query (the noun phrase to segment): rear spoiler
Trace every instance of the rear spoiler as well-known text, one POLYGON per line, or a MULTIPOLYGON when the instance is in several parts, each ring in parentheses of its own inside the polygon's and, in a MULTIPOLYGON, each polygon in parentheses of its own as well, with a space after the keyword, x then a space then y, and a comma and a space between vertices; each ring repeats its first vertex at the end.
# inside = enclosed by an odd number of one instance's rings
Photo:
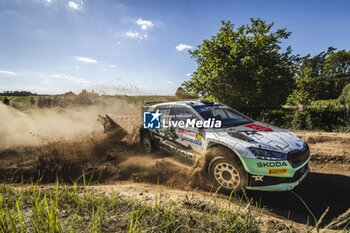
POLYGON ((160 101, 162 102, 148 102, 144 103, 144 107, 149 107, 153 105, 161 103, 165 103, 165 101, 160 101))

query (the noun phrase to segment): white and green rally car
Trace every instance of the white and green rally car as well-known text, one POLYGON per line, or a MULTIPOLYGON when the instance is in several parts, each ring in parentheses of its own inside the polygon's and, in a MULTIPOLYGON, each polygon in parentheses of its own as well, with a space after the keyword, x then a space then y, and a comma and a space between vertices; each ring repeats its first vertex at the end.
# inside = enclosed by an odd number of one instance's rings
POLYGON ((160 116, 161 126, 155 129, 149 129, 145 126, 141 128, 140 139, 145 151, 149 153, 159 148, 177 156, 186 162, 195 162, 201 155, 205 154, 206 170, 217 188, 221 186, 221 190, 228 192, 235 190, 239 191, 245 189, 271 191, 282 191, 291 190, 299 184, 306 176, 309 170, 308 163, 310 156, 309 147, 305 142, 290 131, 252 120, 228 106, 203 99, 198 101, 189 101, 158 103, 152 103, 148 105, 148 111, 157 113, 156 117, 160 116), (209 124, 192 124, 197 121, 207 122, 209 124), (220 126, 214 124, 207 121, 221 122, 220 126), (181 121, 189 123, 184 125, 181 121))

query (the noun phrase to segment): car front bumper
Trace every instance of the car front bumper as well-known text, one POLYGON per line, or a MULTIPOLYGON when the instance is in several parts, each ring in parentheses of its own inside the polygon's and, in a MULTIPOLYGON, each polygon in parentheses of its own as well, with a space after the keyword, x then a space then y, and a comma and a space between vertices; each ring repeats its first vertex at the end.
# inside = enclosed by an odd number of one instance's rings
POLYGON ((296 171, 294 176, 290 178, 286 177, 278 177, 264 176, 260 176, 248 174, 249 180, 249 184, 246 188, 249 190, 271 191, 289 191, 293 189, 302 182, 307 175, 309 171, 309 168, 307 162, 304 166, 296 171))

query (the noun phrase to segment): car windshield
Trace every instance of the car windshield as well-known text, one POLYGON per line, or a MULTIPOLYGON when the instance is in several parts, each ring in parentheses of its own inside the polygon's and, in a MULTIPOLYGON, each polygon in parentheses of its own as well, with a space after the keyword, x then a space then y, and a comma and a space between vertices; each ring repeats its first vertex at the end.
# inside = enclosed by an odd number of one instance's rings
POLYGON ((216 120, 220 120, 223 128, 236 126, 251 123, 252 121, 243 115, 227 106, 223 106, 215 105, 213 106, 208 106, 195 108, 196 111, 206 120, 213 118, 216 120))

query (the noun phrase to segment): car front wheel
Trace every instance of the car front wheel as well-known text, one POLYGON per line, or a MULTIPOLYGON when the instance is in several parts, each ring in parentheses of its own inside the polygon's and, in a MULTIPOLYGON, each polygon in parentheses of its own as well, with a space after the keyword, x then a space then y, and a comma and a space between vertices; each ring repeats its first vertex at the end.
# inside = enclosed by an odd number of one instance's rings
POLYGON ((247 174, 240 162, 235 158, 229 158, 218 156, 212 159, 209 165, 209 175, 216 189, 220 189, 220 191, 227 193, 231 193, 232 191, 241 192, 244 190, 247 185, 247 174))

